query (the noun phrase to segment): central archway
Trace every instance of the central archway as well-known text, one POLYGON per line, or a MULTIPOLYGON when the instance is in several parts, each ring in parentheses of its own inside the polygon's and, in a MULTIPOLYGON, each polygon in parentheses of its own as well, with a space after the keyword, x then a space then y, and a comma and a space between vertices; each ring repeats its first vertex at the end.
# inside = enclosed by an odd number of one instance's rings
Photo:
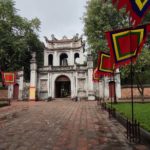
POLYGON ((55 81, 55 97, 58 98, 70 97, 71 95, 71 86, 70 79, 66 76, 62 75, 58 77, 57 78, 55 81))

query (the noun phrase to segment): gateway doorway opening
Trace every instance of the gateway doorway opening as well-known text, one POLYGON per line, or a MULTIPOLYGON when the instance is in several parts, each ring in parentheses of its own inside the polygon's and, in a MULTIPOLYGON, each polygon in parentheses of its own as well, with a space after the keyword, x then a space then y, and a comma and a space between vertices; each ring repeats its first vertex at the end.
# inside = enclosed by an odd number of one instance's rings
POLYGON ((56 79, 55 84, 55 97, 57 98, 61 98, 70 97, 71 95, 71 84, 69 78, 65 76, 60 76, 56 79))

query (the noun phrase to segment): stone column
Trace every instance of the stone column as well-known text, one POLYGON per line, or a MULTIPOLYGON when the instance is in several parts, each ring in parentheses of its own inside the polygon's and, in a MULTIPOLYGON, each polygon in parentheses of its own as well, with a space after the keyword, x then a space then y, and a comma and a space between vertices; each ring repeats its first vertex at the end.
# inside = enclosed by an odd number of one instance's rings
POLYGON ((24 71, 20 71, 18 72, 19 80, 19 97, 18 95, 19 100, 23 100, 23 94, 24 90, 23 92, 24 84, 24 71))
POLYGON ((99 82, 99 97, 102 98, 103 98, 103 84, 101 79, 99 82))
POLYGON ((44 50, 44 66, 48 66, 48 54, 46 50, 44 50))
POLYGON ((36 54, 34 51, 32 54, 32 58, 30 64, 30 88, 29 99, 32 100, 36 100, 36 92, 37 78, 37 69, 36 58, 36 54))
POLYGON ((50 72, 48 76, 49 80, 48 79, 49 85, 48 83, 49 92, 48 96, 51 97, 52 97, 52 83, 53 85, 52 80, 52 73, 50 72))
POLYGON ((120 73, 119 69, 116 69, 115 75, 115 79, 116 83, 115 81, 116 85, 116 98, 121 98, 121 86, 120 73))
POLYGON ((108 77, 104 77, 104 98, 107 99, 109 98, 109 78, 108 77))
POLYGON ((75 97, 74 96, 74 92, 75 88, 74 89, 75 85, 73 75, 71 75, 71 80, 70 78, 71 82, 70 80, 71 84, 71 98, 75 97))
POLYGON ((8 98, 11 99, 13 98, 13 94, 14 86, 12 84, 8 86, 8 98))
POLYGON ((48 97, 50 97, 50 74, 49 71, 47 75, 48 75, 47 79, 48 77, 47 83, 48 81, 47 85, 48 97))
POLYGON ((56 51, 54 51, 53 60, 53 66, 59 66, 59 62, 58 55, 56 51))
POLYGON ((55 98, 56 97, 55 92, 55 83, 56 77, 55 79, 56 75, 52 75, 54 76, 51 76, 51 94, 52 98, 55 98))
POLYGON ((72 51, 70 51, 70 53, 68 57, 69 57, 68 62, 69 65, 74 65, 74 55, 72 51))
POLYGON ((93 73, 93 59, 91 54, 88 54, 87 60, 88 74, 88 100, 95 100, 94 86, 93 81, 93 77, 92 79, 93 73))

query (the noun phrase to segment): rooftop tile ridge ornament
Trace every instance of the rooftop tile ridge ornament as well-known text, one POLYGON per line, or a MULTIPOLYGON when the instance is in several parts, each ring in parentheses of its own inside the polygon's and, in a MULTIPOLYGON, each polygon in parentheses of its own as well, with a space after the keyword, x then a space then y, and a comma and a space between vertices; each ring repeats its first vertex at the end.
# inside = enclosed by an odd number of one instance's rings
POLYGON ((82 42, 83 35, 82 34, 79 38, 79 34, 77 32, 76 35, 75 34, 72 38, 68 38, 65 34, 61 39, 57 39, 54 35, 54 34, 51 35, 51 39, 48 39, 45 35, 44 38, 47 44, 48 43, 63 43, 76 42, 81 41, 82 42))
POLYGON ((54 34, 52 34, 51 37, 52 41, 57 41, 59 39, 56 38, 54 34))
POLYGON ((112 3, 117 6, 118 10, 124 8, 126 8, 126 12, 129 13, 129 17, 131 18, 131 22, 134 27, 135 27, 139 24, 140 24, 143 18, 150 9, 150 0, 112 0, 112 3))

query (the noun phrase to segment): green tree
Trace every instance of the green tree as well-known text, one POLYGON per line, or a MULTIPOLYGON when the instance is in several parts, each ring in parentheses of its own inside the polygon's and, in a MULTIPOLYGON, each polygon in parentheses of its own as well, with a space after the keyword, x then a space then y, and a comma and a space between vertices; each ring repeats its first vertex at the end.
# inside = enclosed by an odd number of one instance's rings
POLYGON ((105 0, 90 0, 88 2, 87 1, 86 12, 83 17, 84 25, 84 32, 87 37, 87 41, 89 46, 92 50, 95 62, 94 64, 96 65, 97 55, 97 51, 101 50, 102 51, 108 51, 107 40, 106 42, 105 33, 107 31, 118 29, 127 26, 127 17, 124 12, 124 10, 122 10, 119 14, 118 11, 112 6, 111 1, 112 0, 103 1, 105 0))
MULTIPOLYGON (((129 27, 128 14, 126 14, 125 9, 122 9, 122 10, 118 12, 116 8, 112 5, 112 0, 106 0, 108 1, 102 0, 89 0, 86 7, 86 11, 83 17, 84 25, 84 30, 85 34, 87 37, 88 44, 93 53, 95 64, 96 67, 97 63, 97 51, 101 50, 103 51, 107 51, 108 49, 107 42, 105 36, 105 32, 108 31, 115 30, 127 27, 129 27)), ((136 83, 138 87, 139 91, 141 95, 141 97, 144 92, 143 83, 149 83, 149 76, 150 72, 149 63, 150 62, 149 55, 150 42, 150 38, 149 38, 142 53, 138 59, 136 64, 134 66, 135 75, 135 79, 134 83, 136 83), (144 64, 143 62, 144 59, 144 64)), ((123 83, 125 81, 130 81, 130 66, 126 66, 126 67, 121 68, 122 79, 123 83)), ((148 13, 145 17, 142 23, 149 23, 150 13, 148 13)))
POLYGON ((23 67, 24 67, 25 75, 25 79, 29 80, 29 73, 31 54, 35 50, 37 54, 37 58, 38 66, 41 65, 43 52, 43 48, 44 46, 38 38, 38 33, 40 26, 40 22, 38 18, 32 19, 33 20, 28 20, 18 15, 16 10, 14 1, 12 0, 0 0, 0 66, 1 70, 6 71, 15 71, 19 70, 23 67))
MULTIPOLYGON (((144 48, 142 51, 141 56, 140 54, 135 64, 133 64, 133 83, 137 85, 138 90, 141 96, 142 101, 144 102, 144 84, 150 83, 150 77, 149 79, 150 73, 150 52, 148 48, 144 48)), ((128 66, 121 68, 121 75, 123 84, 130 84, 131 82, 131 77, 130 79, 131 75, 130 66, 129 64, 128 66)))

